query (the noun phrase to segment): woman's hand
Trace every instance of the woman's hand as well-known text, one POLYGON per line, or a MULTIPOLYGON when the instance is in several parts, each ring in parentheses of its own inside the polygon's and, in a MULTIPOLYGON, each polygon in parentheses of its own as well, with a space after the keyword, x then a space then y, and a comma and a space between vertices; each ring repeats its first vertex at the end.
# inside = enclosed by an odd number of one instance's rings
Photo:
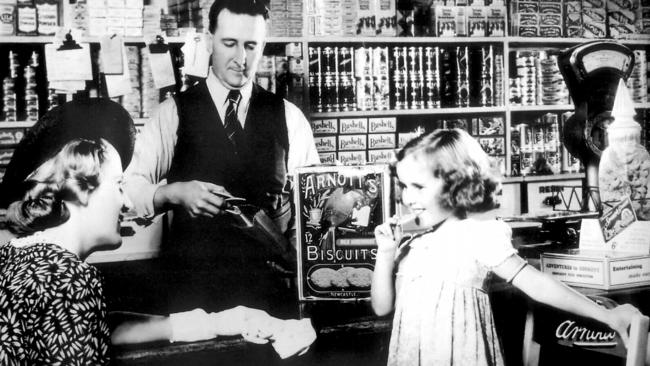
POLYGON ((392 217, 386 222, 380 225, 375 228, 375 238, 377 243, 378 249, 378 253, 389 254, 394 254, 401 239, 402 235, 401 226, 397 224, 397 220, 398 221, 396 217, 392 217))
POLYGON ((626 346, 627 347, 629 339, 628 330, 629 327, 634 318, 642 315, 642 313, 635 307, 629 304, 622 304, 608 311, 607 325, 618 333, 626 346))

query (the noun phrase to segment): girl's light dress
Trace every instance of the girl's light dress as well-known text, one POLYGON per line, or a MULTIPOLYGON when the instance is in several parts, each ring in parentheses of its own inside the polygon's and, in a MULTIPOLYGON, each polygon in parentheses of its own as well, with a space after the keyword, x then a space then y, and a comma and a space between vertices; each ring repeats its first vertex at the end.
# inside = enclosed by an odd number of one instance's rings
MULTIPOLYGON (((503 365, 503 357, 496 331, 486 287, 490 269, 516 253, 511 243, 511 230, 507 224, 494 220, 481 221, 474 219, 447 221, 435 231, 414 239, 410 244, 410 249, 398 265, 396 276, 396 301, 388 364, 397 366, 420 365, 503 365)), ((513 267, 509 281, 526 264, 520 259, 522 265, 513 267)))

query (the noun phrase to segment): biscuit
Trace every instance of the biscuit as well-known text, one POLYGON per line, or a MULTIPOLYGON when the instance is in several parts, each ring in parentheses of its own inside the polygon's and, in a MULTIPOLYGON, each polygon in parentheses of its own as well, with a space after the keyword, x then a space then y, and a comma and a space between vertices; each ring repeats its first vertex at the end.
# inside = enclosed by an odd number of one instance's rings
POLYGON ((312 283, 316 286, 322 288, 328 288, 332 286, 332 280, 337 276, 337 272, 330 268, 319 268, 313 272, 310 276, 312 283))
POLYGON ((371 284, 373 271, 367 268, 356 268, 349 272, 347 279, 350 284, 357 287, 369 287, 371 284))
POLYGON ((354 270, 352 267, 342 267, 336 271, 338 274, 334 277, 332 281, 332 285, 339 287, 346 288, 350 286, 350 283, 349 283, 347 278, 350 272, 354 270))

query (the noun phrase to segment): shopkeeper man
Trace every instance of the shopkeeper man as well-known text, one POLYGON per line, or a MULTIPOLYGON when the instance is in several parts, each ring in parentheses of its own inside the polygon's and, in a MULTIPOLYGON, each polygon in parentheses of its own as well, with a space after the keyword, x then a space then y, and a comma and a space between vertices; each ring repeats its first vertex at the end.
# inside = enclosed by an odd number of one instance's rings
POLYGON ((287 289, 286 280, 270 264, 264 244, 250 238, 238 227, 232 214, 224 210, 229 206, 225 198, 230 195, 246 199, 246 203, 262 208, 282 232, 288 232, 293 214, 286 174, 298 167, 320 163, 310 126, 300 110, 293 104, 259 87, 253 80, 264 49, 267 30, 268 9, 261 0, 216 0, 210 8, 208 43, 211 47, 211 68, 205 81, 201 81, 176 97, 165 100, 137 138, 133 162, 127 172, 126 190, 139 214, 150 216, 172 209, 173 213, 170 231, 161 251, 164 272, 168 274, 165 286, 168 292, 169 312, 201 307, 211 312, 239 304, 272 311, 275 304, 295 299, 294 291, 287 289))

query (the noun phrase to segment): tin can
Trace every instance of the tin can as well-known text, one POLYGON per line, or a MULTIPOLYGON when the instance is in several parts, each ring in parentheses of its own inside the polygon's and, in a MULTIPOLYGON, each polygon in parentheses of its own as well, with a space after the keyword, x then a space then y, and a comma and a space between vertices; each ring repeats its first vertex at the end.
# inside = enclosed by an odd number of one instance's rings
POLYGON ((560 144, 559 134, 558 119, 558 115, 554 113, 547 113, 542 117, 543 123, 545 126, 545 134, 544 143, 545 151, 550 152, 557 152, 560 144))
POLYGON ((533 150, 537 152, 543 152, 545 149, 545 125, 538 120, 533 124, 532 130, 533 142, 533 150))
POLYGON ((308 49, 309 69, 308 80, 310 96, 310 103, 316 112, 323 112, 322 86, 323 80, 322 81, 321 60, 321 47, 310 47, 308 49))
POLYGON ((373 102, 372 98, 374 85, 372 78, 363 78, 357 80, 356 85, 356 101, 357 109, 362 111, 367 110, 371 110, 373 107, 373 102))
POLYGON ((530 128, 527 124, 518 124, 520 139, 520 149, 522 153, 532 152, 533 148, 533 142, 532 132, 530 128))
POLYGON ((521 162, 520 171, 522 176, 526 176, 532 173, 533 166, 534 160, 534 154, 531 152, 522 152, 521 157, 521 162))
POLYGON ((388 47, 376 47, 372 49, 372 71, 370 75, 377 77, 388 78, 389 76, 388 49, 388 47))
POLYGON ((465 107, 469 106, 469 96, 470 92, 469 87, 469 63, 468 46, 463 46, 461 47, 456 47, 456 58, 457 80, 457 85, 458 89, 456 95, 454 106, 465 107))
POLYGON ((419 74, 409 80, 411 97, 409 99, 409 105, 410 109, 422 109, 424 106, 424 97, 423 99, 424 91, 424 80, 419 74))
POLYGON ((370 49, 363 47, 359 47, 354 50, 354 69, 355 77, 362 78, 372 76, 372 61, 370 49))

